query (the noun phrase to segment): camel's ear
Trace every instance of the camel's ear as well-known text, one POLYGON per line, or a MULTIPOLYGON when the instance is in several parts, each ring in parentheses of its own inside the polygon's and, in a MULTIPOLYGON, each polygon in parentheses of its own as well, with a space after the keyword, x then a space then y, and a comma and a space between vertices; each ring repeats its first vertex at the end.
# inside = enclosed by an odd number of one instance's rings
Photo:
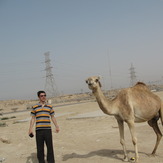
POLYGON ((97 82, 99 82, 99 86, 102 87, 102 86, 100 81, 97 82))
POLYGON ((98 76, 98 80, 102 79, 101 78, 101 76, 98 76))
POLYGON ((85 81, 88 85, 88 80, 86 80, 85 81))

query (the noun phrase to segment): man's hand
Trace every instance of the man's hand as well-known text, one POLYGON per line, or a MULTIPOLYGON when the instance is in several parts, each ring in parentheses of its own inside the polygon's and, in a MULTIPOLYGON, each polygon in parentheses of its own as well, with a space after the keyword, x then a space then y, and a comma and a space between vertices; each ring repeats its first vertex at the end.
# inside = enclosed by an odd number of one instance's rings
POLYGON ((32 129, 34 125, 35 121, 35 117, 33 115, 30 121, 30 125, 28 135, 33 134, 34 136, 33 132, 33 129, 32 129))
POLYGON ((31 130, 29 130, 28 135, 33 134, 33 131, 31 130))
POLYGON ((35 134, 31 133, 29 135, 31 138, 35 136, 33 135, 35 134))
POLYGON ((56 126, 56 133, 58 133, 60 131, 59 126, 56 126))
POLYGON ((51 119, 54 124, 56 128, 56 132, 57 134, 60 130, 55 117, 54 116, 53 114, 51 117, 51 119))

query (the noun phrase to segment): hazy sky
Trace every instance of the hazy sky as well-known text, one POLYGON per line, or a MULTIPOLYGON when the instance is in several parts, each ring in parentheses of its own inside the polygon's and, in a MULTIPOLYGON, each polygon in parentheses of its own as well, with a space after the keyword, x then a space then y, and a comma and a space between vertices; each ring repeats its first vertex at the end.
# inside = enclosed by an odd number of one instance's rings
POLYGON ((89 91, 85 82, 86 78, 93 75, 100 75, 103 77, 102 82, 105 89, 111 89, 111 78, 113 88, 119 88, 129 86, 130 82, 130 73, 129 69, 132 63, 135 68, 137 79, 144 82, 161 80, 163 75, 163 0, 137 0, 133 1, 129 0, 0 0, 0 92, 0 100, 9 99, 31 99, 36 97, 36 92, 41 89, 44 89, 45 83, 45 62, 44 53, 50 51, 51 62, 56 84, 60 92, 65 94, 70 93, 78 93, 82 91, 89 91))

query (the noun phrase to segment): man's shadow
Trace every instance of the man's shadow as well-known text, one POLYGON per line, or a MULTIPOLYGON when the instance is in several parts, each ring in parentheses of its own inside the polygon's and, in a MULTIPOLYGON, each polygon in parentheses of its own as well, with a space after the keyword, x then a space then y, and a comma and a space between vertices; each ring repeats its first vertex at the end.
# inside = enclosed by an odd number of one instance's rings
POLYGON ((26 163, 38 163, 37 157, 37 153, 31 153, 31 155, 27 157, 27 159, 26 163))
MULTIPOLYGON (((123 161, 123 156, 124 154, 122 150, 105 149, 104 149, 99 150, 90 152, 87 154, 81 154, 73 153, 64 155, 62 160, 65 161, 69 160, 67 159, 80 158, 87 158, 95 156, 98 156, 96 155, 103 157, 108 157, 123 161)), ((132 153, 132 155, 134 155, 134 151, 132 151, 128 150, 128 153, 132 153)))

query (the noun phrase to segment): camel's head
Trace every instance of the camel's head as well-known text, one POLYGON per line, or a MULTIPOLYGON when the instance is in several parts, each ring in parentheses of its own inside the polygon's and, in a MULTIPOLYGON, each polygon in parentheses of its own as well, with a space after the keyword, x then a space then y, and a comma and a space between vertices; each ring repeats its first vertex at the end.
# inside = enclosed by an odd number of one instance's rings
POLYGON ((99 76, 92 76, 94 77, 89 77, 86 81, 86 82, 88 85, 89 89, 94 90, 98 88, 99 87, 101 87, 100 78, 99 76))

